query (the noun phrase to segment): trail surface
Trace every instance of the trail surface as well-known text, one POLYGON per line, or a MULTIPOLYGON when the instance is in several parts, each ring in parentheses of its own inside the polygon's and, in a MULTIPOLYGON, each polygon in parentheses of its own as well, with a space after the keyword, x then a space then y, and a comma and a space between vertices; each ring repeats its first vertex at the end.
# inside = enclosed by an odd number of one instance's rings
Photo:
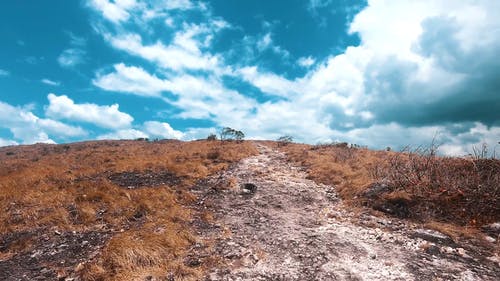
POLYGON ((243 160, 228 170, 204 183, 204 187, 192 191, 199 193, 199 210, 207 210, 215 214, 212 224, 197 223, 198 234, 206 240, 192 250, 191 258, 218 257, 220 262, 207 276, 205 280, 500 280, 500 269, 498 256, 489 256, 474 249, 459 245, 442 233, 424 229, 404 221, 379 218, 366 214, 357 215, 350 213, 337 196, 334 187, 319 185, 306 178, 306 173, 299 167, 295 167, 288 162, 285 155, 260 144, 256 144, 262 154, 243 160), (208 249, 202 246, 214 241, 214 246, 208 249))

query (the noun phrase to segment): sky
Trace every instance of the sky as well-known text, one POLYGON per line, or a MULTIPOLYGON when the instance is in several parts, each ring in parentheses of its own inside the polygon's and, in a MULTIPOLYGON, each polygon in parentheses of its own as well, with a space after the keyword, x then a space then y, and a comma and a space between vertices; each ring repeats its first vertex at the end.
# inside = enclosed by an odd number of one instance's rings
POLYGON ((240 0, 236 1, 218 0, 73 0, 30 1, 20 0, 0 2, 0 146, 40 143, 62 143, 97 139, 172 138, 186 140, 204 138, 226 126, 243 131, 249 139, 275 139, 284 135, 294 136, 295 141, 308 143, 347 142, 378 149, 425 145, 435 142, 446 155, 465 155, 485 143, 490 151, 500 148, 500 0, 418 0, 240 0))

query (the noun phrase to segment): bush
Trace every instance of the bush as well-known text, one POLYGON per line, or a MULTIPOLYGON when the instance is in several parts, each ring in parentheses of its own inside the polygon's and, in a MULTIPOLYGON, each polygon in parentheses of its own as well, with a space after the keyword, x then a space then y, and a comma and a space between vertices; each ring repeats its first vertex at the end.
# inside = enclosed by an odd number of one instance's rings
POLYGON ((217 136, 215 134, 211 133, 212 134, 208 135, 207 140, 212 141, 213 141, 217 140, 217 136))
POLYGON ((432 218, 448 222, 455 222, 463 225, 495 222, 500 220, 500 160, 479 158, 475 157, 467 158, 440 157, 436 155, 437 148, 432 146, 425 149, 420 148, 404 153, 393 154, 384 164, 384 168, 377 171, 379 180, 386 182, 389 187, 390 193, 403 192, 409 195, 412 214, 414 218, 425 220, 432 218))

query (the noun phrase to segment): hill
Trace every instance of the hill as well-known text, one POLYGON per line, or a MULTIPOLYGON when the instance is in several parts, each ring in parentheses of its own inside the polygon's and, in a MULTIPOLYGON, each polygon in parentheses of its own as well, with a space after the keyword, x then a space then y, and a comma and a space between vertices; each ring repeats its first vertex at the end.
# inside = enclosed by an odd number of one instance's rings
POLYGON ((0 149, 0 238, 0 280, 352 280, 432 280, 439 279, 496 280, 500 275, 499 255, 500 205, 500 161, 489 159, 442 158, 432 153, 402 153, 370 150, 339 144, 313 146, 269 141, 239 142, 202 141, 185 142, 164 140, 155 142, 141 141, 107 141, 54 145, 15 146, 0 149))

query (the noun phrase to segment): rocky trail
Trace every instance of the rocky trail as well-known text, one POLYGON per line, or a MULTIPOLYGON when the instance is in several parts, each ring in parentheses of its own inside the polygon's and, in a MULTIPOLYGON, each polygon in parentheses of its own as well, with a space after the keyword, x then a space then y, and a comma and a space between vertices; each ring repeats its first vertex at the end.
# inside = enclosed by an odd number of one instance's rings
POLYGON ((199 196, 196 210, 213 212, 213 223, 193 222, 202 240, 193 247, 187 261, 195 266, 209 260, 217 260, 216 264, 207 275, 206 280, 500 280, 500 269, 498 257, 478 247, 459 244, 444 234, 427 229, 403 220, 375 217, 366 213, 351 213, 337 196, 334 187, 317 184, 307 179, 304 170, 288 162, 284 154, 257 143, 261 154, 245 159, 221 174, 210 179, 191 190, 199 196))

